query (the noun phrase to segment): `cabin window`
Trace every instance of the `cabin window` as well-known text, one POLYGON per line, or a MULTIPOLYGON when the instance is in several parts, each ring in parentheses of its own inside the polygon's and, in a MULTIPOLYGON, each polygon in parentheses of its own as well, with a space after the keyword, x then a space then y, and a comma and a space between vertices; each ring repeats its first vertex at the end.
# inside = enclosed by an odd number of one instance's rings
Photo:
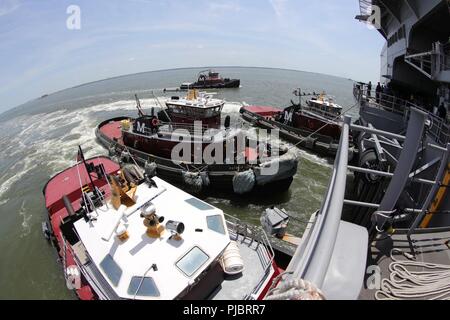
POLYGON ((203 211, 210 210, 214 209, 215 208, 206 203, 198 199, 194 198, 190 198, 186 200, 185 201, 185 202, 198 209, 203 211))
POLYGON ((222 217, 221 215, 215 215, 213 216, 209 216, 205 219, 207 219, 207 223, 208 229, 219 233, 225 235, 225 230, 222 217))
POLYGON ((128 288, 127 293, 132 296, 149 296, 156 297, 160 296, 160 293, 152 277, 148 277, 134 276, 131 280, 128 288))
POLYGON ((202 267, 206 263, 209 258, 207 254, 198 247, 193 247, 190 251, 185 254, 176 264, 176 265, 186 276, 190 277, 202 267))
POLYGON ((114 286, 117 286, 119 282, 123 272, 119 265, 115 262, 112 256, 108 254, 105 258, 101 261, 100 266, 114 286))

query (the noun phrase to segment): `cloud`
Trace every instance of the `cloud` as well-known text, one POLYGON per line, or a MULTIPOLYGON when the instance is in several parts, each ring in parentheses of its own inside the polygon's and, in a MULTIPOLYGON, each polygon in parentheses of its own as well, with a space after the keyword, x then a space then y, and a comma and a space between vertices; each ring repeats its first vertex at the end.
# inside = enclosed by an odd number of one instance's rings
POLYGON ((286 5, 288 1, 289 0, 269 0, 269 1, 272 6, 274 10, 276 15, 279 17, 281 17, 285 14, 286 10, 286 5))
POLYGON ((0 17, 5 16, 12 13, 18 9, 20 7, 21 3, 17 0, 2 0, 2 1, 0 4, 0 17))

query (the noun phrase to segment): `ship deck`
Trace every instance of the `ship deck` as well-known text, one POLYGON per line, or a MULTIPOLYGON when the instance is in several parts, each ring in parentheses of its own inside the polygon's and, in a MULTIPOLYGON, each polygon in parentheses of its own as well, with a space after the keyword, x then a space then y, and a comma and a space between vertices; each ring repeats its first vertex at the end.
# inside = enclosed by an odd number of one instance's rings
POLYGON ((96 219, 92 221, 80 219, 73 223, 79 242, 72 246, 79 260, 85 267, 85 273, 96 282, 107 299, 134 299, 139 289, 134 288, 141 277, 148 282, 138 298, 144 300, 160 300, 173 299, 179 296, 189 299, 203 299, 207 297, 220 300, 241 299, 252 293, 256 299, 267 286, 275 271, 267 246, 267 239, 260 239, 259 233, 249 236, 241 235, 243 226, 233 220, 226 230, 223 212, 155 177, 156 188, 141 184, 136 188, 135 199, 136 203, 127 208, 123 205, 117 210, 107 203, 96 209, 96 219), (158 215, 167 219, 166 229, 157 238, 149 237, 139 211, 149 200, 157 209, 158 215), (231 241, 236 241, 245 270, 240 276, 226 276, 218 261, 231 241), (167 227, 170 221, 181 221, 186 226, 180 240, 173 238, 173 233, 167 227), (128 237, 126 241, 121 241, 113 234, 120 224, 126 228, 128 237), (152 265, 156 266, 153 272, 149 273, 152 265))
POLYGON ((251 293, 251 289, 258 291, 267 286, 270 279, 270 274, 274 271, 272 267, 268 269, 267 267, 270 260, 265 247, 260 243, 242 235, 236 235, 230 231, 230 239, 237 242, 240 254, 244 264, 244 269, 242 273, 235 275, 226 275, 219 263, 210 269, 208 274, 183 298, 189 300, 195 300, 207 298, 209 300, 242 300, 251 293))
POLYGON ((111 139, 117 139, 118 142, 123 144, 121 128, 121 123, 118 119, 117 121, 111 121, 101 126, 99 129, 104 135, 111 139))
MULTIPOLYGON (((395 234, 391 237, 383 238, 373 242, 369 249, 370 251, 368 257, 367 266, 376 265, 380 267, 382 279, 389 278, 390 273, 389 266, 393 261, 391 257, 391 253, 392 249, 398 249, 407 254, 413 254, 413 248, 416 255, 416 261, 450 266, 450 230, 442 231, 442 229, 435 232, 419 233, 411 235, 411 245, 408 240, 406 234, 395 234)), ((372 274, 366 274, 366 281, 359 297, 362 300, 374 300, 376 290, 367 289, 367 278, 372 274)), ((394 256, 396 260, 404 260, 408 259, 402 253, 396 252, 394 256)))
POLYGON ((97 217, 95 221, 78 220, 74 224, 75 229, 91 260, 119 297, 127 299, 134 299, 133 293, 133 281, 147 275, 152 278, 153 283, 148 285, 153 289, 137 297, 144 300, 174 299, 186 288, 190 286, 190 282, 208 267, 210 263, 219 257, 231 241, 224 227, 225 222, 222 211, 203 202, 176 188, 162 180, 155 177, 156 188, 142 184, 138 186, 135 195, 136 203, 128 208, 123 205, 117 211, 108 203, 96 209, 97 217), (181 222, 186 226, 180 240, 172 238, 172 232, 168 229, 164 231, 157 237, 149 237, 146 232, 147 228, 143 225, 143 219, 139 214, 139 209, 149 201, 155 206, 158 216, 165 217, 164 223, 168 221, 181 222), (127 229, 128 239, 122 242, 114 235, 114 231, 120 223, 127 229), (157 265, 157 270, 151 273, 147 271, 152 264, 157 265), (122 214, 126 214, 126 223, 122 219, 122 214))

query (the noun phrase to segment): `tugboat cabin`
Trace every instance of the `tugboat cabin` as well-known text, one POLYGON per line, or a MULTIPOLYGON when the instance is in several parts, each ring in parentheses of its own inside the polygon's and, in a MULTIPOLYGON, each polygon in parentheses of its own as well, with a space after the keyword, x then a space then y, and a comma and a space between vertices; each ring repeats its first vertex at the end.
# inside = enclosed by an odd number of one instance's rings
POLYGON ((317 97, 313 97, 307 102, 307 106, 306 110, 309 110, 326 117, 339 118, 342 113, 342 107, 333 102, 333 100, 323 94, 317 97))
POLYGON ((203 92, 198 93, 196 90, 191 90, 186 98, 181 99, 177 96, 172 97, 166 104, 168 111, 167 111, 173 123, 183 123, 192 124, 196 121, 202 121, 204 125, 214 128, 220 127, 221 112, 225 101, 217 99, 213 99, 211 95, 203 92))

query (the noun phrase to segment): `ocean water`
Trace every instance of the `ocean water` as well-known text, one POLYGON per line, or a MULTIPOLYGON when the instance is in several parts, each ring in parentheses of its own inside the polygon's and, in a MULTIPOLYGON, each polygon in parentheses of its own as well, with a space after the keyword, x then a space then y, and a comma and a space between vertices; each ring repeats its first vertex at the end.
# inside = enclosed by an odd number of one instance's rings
MULTIPOLYGON (((86 157, 107 153, 95 140, 94 129, 100 121, 119 115, 136 116, 134 93, 139 95, 143 108, 156 105, 172 93, 164 93, 162 89, 175 87, 186 81, 194 81, 200 69, 179 69, 135 74, 91 83, 58 92, 32 101, 0 115, 0 214, 2 221, 0 225, 0 299, 74 299, 75 295, 66 288, 61 267, 57 260, 57 254, 42 236, 41 223, 46 216, 42 189, 50 177, 69 166, 74 164, 78 145, 82 145, 86 157)), ((241 122, 238 112, 241 103, 277 106, 281 108, 288 105, 291 99, 298 99, 291 93, 296 87, 308 92, 325 92, 335 97, 336 101, 346 109, 355 104, 352 94, 353 81, 346 79, 318 74, 287 70, 256 68, 231 68, 216 68, 224 77, 241 78, 241 88, 217 91, 217 97, 227 100, 224 112, 231 115, 234 122, 241 122)), ((285 209, 293 216, 288 232, 300 237, 311 214, 319 208, 327 186, 332 167, 332 160, 322 158, 303 150, 297 150, 301 157, 298 172, 289 191, 269 197, 207 197, 206 201, 241 219, 254 224, 259 224, 259 218, 264 209, 272 204, 285 209)), ((348 113, 356 118, 358 110, 353 109, 348 113)))

